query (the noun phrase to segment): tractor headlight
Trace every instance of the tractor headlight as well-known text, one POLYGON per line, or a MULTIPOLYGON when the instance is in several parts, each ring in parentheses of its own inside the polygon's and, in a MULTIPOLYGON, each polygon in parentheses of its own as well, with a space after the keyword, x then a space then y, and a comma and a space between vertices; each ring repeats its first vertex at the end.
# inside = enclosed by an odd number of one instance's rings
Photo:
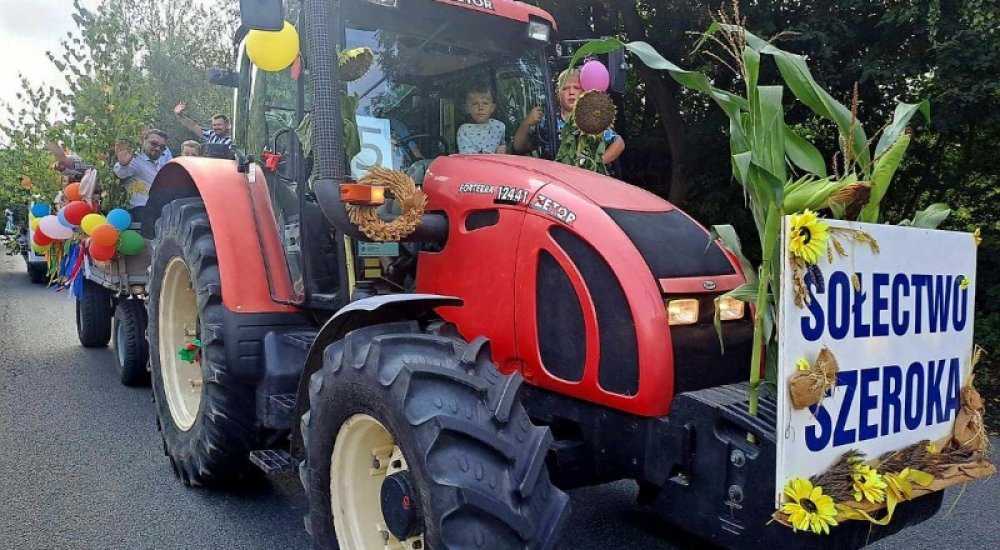
POLYGON ((742 319, 745 311, 745 304, 743 301, 730 297, 722 297, 716 301, 720 320, 725 321, 742 319))
POLYGON ((529 20, 528 25, 528 39, 545 43, 549 42, 551 28, 546 22, 538 20, 529 20))
POLYGON ((681 299, 679 300, 671 300, 667 302, 668 321, 670 325, 681 325, 694 324, 698 321, 699 313, 699 304, 697 299, 681 299))

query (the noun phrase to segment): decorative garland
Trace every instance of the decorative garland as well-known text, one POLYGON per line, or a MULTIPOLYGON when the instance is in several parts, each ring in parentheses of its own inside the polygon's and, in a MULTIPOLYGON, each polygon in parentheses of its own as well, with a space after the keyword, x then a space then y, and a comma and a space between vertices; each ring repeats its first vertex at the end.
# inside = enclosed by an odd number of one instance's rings
POLYGON ((403 172, 374 166, 357 182, 361 184, 386 187, 394 195, 402 210, 401 214, 390 221, 385 221, 379 217, 376 206, 346 205, 349 220, 360 229, 365 236, 374 241, 398 241, 410 234, 420 225, 427 201, 427 197, 416 185, 412 178, 403 172))

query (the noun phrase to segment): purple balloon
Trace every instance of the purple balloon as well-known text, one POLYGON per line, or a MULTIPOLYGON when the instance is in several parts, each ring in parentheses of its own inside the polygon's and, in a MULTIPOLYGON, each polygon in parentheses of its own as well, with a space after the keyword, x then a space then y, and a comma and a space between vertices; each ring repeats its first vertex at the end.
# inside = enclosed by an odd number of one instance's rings
POLYGON ((610 83, 610 75, 608 70, 600 61, 592 60, 584 64, 580 72, 580 79, 581 87, 585 90, 607 91, 610 83))

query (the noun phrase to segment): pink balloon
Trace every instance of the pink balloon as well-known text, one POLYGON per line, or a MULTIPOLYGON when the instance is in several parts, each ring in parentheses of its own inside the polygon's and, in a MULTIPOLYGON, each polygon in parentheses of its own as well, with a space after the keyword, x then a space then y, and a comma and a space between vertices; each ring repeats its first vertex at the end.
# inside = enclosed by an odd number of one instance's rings
POLYGON ((580 82, 583 89, 588 90, 606 91, 610 83, 610 75, 608 70, 600 61, 592 60, 584 64, 580 72, 580 82))
POLYGON ((39 220, 38 228, 47 236, 54 240, 63 240, 71 238, 74 233, 73 229, 66 227, 59 222, 56 215, 48 215, 39 220))

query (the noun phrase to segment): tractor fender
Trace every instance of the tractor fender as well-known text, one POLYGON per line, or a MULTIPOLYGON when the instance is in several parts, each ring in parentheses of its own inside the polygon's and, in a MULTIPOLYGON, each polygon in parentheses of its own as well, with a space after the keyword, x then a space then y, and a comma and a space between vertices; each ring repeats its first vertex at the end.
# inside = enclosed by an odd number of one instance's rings
POLYGON ((342 308, 323 325, 314 340, 307 354, 297 390, 295 412, 292 425, 291 444, 292 454, 300 458, 304 456, 304 449, 302 444, 300 419, 309 407, 309 382, 313 374, 322 368, 324 351, 332 343, 342 338, 350 332, 363 327, 397 321, 414 319, 437 307, 446 306, 461 306, 464 302, 458 297, 430 294, 395 294, 375 296, 355 301, 342 308))
POLYGON ((293 307, 274 300, 290 301, 294 298, 287 270, 281 268, 285 262, 263 171, 257 166, 251 166, 254 178, 238 171, 236 161, 195 157, 181 157, 168 162, 158 173, 151 187, 149 198, 141 216, 142 234, 147 239, 153 239, 155 232, 155 224, 164 206, 179 198, 200 197, 206 208, 217 250, 223 303, 227 310, 237 313, 282 313, 298 311, 293 307))

